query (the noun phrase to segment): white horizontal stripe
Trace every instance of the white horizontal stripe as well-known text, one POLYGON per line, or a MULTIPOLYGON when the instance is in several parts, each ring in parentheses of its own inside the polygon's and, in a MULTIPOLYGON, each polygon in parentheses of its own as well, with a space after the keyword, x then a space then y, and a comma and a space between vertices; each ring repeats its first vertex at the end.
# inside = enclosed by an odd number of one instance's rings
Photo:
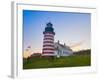
POLYGON ((50 38, 54 39, 54 36, 44 36, 44 38, 50 38))
POLYGON ((43 41, 54 41, 54 39, 50 40, 52 39, 43 39, 43 41))
POLYGON ((54 42, 54 40, 47 39, 42 41, 46 42, 44 41, 49 41, 54 42))
POLYGON ((44 34, 44 36, 55 36, 52 34, 44 34))
POLYGON ((55 34, 45 33, 47 34, 43 34, 46 35, 53 35, 55 34))
POLYGON ((43 43, 43 45, 55 45, 52 43, 43 43))
POLYGON ((54 52, 54 50, 43 50, 43 52, 54 52))

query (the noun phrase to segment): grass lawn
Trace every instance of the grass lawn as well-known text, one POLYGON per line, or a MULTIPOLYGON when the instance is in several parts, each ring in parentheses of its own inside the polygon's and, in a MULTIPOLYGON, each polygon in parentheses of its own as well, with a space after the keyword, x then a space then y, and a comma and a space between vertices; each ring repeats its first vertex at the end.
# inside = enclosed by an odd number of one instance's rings
POLYGON ((40 58, 33 58, 29 60, 24 63, 23 64, 23 69, 30 69, 43 68, 51 68, 64 67, 71 67, 84 66, 90 66, 91 64, 91 58, 89 54, 87 55, 77 55, 69 56, 65 57, 55 58, 51 61, 51 59, 47 58, 42 58, 44 57, 40 58))

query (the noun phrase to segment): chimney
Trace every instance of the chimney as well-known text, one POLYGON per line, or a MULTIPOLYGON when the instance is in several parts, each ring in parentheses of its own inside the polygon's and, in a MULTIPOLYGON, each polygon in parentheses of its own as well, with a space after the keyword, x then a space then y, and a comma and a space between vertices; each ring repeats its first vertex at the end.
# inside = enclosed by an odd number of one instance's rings
POLYGON ((58 41, 58 45, 60 43, 59 39, 58 41))
POLYGON ((65 42, 64 45, 65 46, 66 46, 65 42))

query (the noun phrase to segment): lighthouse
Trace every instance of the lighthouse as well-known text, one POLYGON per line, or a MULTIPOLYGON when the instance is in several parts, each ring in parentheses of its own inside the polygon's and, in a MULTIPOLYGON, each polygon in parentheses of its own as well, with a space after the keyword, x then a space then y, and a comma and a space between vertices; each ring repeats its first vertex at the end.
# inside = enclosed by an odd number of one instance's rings
POLYGON ((54 50, 55 52, 54 42, 54 38, 55 32, 54 31, 53 24, 50 22, 49 21, 46 25, 45 30, 43 32, 44 37, 43 42, 42 56, 55 56, 54 50))

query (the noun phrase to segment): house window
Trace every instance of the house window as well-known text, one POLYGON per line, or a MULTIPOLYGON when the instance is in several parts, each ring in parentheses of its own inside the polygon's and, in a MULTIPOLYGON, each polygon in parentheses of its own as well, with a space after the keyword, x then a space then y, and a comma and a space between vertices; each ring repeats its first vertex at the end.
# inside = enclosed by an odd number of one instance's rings
POLYGON ((63 51, 63 54, 67 54, 67 52, 63 51))

